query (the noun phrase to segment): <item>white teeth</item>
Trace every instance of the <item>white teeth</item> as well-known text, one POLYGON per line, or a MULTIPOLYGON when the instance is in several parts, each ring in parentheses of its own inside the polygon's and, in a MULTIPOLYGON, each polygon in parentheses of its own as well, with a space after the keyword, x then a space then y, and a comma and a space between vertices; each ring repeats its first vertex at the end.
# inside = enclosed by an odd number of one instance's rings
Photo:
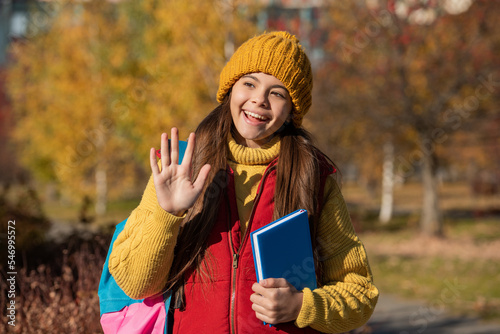
POLYGON ((266 117, 259 115, 258 114, 247 111, 244 111, 245 114, 252 117, 262 120, 266 120, 266 117))

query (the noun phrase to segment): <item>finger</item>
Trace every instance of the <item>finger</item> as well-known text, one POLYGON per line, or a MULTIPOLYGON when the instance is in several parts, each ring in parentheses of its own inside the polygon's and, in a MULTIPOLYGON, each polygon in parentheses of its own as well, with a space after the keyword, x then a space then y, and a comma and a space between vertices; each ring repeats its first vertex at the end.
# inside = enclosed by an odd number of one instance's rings
POLYGON ((252 286, 252 290, 257 294, 258 294, 262 296, 267 292, 265 288, 261 285, 258 283, 254 283, 252 286))
POLYGON ((262 306, 254 303, 251 307, 253 311, 255 311, 257 316, 258 313, 260 316, 264 316, 265 314, 267 317, 268 310, 262 306))
POLYGON ((203 166, 200 171, 197 178, 193 184, 193 186, 197 191, 201 192, 206 181, 211 168, 211 166, 207 164, 203 166))
POLYGON ((289 284, 287 280, 283 278, 266 278, 268 279, 262 280, 258 283, 253 283, 252 289, 254 292, 259 294, 266 298, 271 299, 275 298, 280 293, 279 288, 287 288, 294 287, 289 284))
POLYGON ((188 142, 184 155, 182 162, 182 165, 186 166, 189 170, 190 169, 192 161, 196 139, 195 137, 196 137, 194 133, 191 133, 188 138, 188 142))
POLYGON ((155 176, 159 174, 159 169, 157 160, 156 155, 156 150, 153 148, 151 148, 150 151, 150 164, 153 175, 155 176))
POLYGON ((267 324, 277 324, 277 320, 276 322, 275 319, 268 316, 265 313, 255 312, 256 317, 260 320, 266 323, 267 324))
POLYGON ((178 140, 179 142, 178 135, 178 129, 174 127, 174 128, 171 129, 171 135, 170 148, 171 152, 170 155, 171 159, 171 163, 176 164, 178 164, 179 152, 179 145, 178 140))
POLYGON ((161 160, 162 170, 166 169, 164 168, 170 165, 170 159, 168 143, 168 135, 164 132, 161 136, 161 150, 160 148, 161 156, 161 160))
POLYGON ((253 310, 262 314, 267 314, 271 311, 268 310, 271 308, 270 303, 270 301, 261 295, 256 293, 255 293, 251 295, 250 300, 252 303, 252 308, 253 310))
POLYGON ((275 288, 286 287, 290 286, 290 284, 286 279, 282 278, 269 278, 262 280, 258 283, 265 288, 275 288))

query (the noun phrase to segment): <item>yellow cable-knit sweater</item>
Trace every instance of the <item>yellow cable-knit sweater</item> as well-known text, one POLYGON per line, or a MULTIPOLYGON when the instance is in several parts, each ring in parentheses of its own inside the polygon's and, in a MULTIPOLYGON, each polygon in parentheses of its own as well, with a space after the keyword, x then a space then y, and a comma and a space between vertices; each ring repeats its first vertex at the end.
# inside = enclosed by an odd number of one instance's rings
MULTIPOLYGON (((325 285, 313 291, 307 288, 303 290, 303 304, 295 325, 301 328, 308 326, 325 333, 337 333, 361 326, 368 320, 372 313, 378 298, 378 290, 373 284, 373 279, 364 247, 355 233, 342 195, 334 178, 329 176, 325 185, 323 210, 319 222, 317 243, 324 270, 322 281, 325 285)), ((173 258, 173 253, 182 217, 176 217, 164 211, 158 204, 153 181, 151 177, 139 206, 132 212, 123 231, 115 241, 109 263, 109 270, 123 291, 133 298, 144 298, 161 292, 166 283, 173 258)), ((259 182, 266 167, 279 154, 280 144, 278 137, 257 150, 239 145, 231 138, 228 144, 230 152, 229 163, 234 172, 238 210, 241 222, 241 233, 245 232, 259 182)))

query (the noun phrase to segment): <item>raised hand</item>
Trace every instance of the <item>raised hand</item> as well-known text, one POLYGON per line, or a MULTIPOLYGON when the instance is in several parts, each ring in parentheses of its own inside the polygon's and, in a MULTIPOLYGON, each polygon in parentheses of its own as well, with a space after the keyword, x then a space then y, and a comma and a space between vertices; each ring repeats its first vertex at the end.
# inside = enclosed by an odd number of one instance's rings
POLYGON ((257 318, 268 324, 277 324, 296 320, 301 310, 303 298, 303 293, 297 289, 284 278, 269 278, 253 284, 252 289, 255 292, 249 297, 252 303, 252 308, 255 312, 257 318))
POLYGON ((191 133, 188 140, 188 144, 181 164, 178 163, 179 155, 178 130, 172 127, 171 134, 171 147, 169 153, 168 137, 166 133, 161 134, 161 171, 157 161, 154 147, 150 151, 150 161, 158 203, 164 210, 172 214, 180 216, 187 210, 192 207, 202 190, 210 169, 210 165, 204 165, 201 169, 195 182, 192 182, 192 161, 195 144, 195 134, 191 133))

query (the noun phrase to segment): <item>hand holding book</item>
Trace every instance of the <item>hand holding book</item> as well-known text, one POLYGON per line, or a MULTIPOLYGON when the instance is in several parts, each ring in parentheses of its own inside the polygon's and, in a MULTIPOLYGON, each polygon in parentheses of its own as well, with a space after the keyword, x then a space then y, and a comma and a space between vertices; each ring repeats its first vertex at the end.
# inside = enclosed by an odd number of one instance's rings
POLYGON ((297 289, 284 278, 270 278, 262 280, 258 283, 254 283, 252 289, 255 293, 251 295, 250 299, 253 303, 252 308, 256 313, 257 318, 267 324, 275 324, 293 321, 297 318, 300 312, 302 304, 303 293, 297 289))

